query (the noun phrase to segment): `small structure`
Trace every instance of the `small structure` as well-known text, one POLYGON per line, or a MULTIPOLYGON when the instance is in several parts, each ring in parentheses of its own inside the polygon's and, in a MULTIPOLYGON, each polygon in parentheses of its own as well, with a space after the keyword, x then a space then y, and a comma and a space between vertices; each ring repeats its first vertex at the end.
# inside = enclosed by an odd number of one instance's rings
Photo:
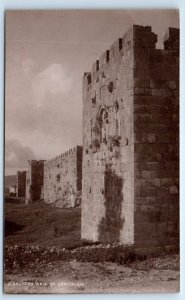
POLYGON ((16 196, 17 194, 17 185, 12 185, 10 186, 9 187, 9 195, 12 196, 16 196))
POLYGON ((54 203, 57 207, 68 208, 79 206, 81 202, 82 180, 82 150, 83 150, 81 146, 76 146, 76 147, 50 160, 44 162, 44 199, 45 203, 54 203))
POLYGON ((41 199, 41 195, 42 191, 44 174, 44 160, 29 160, 28 163, 28 170, 26 173, 26 203, 35 201, 41 199))

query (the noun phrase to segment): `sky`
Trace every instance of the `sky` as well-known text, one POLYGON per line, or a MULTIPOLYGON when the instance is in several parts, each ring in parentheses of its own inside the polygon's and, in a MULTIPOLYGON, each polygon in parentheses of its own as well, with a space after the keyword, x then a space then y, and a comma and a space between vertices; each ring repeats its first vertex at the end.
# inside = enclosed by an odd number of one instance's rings
POLYGON ((151 26, 153 31, 158 35, 157 47, 162 49, 164 35, 168 27, 179 27, 179 15, 177 10, 66 10, 24 11, 6 11, 5 28, 5 154, 5 175, 11 175, 16 174, 17 170, 27 170, 27 159, 50 159, 77 145, 82 145, 82 81, 83 73, 91 70, 92 65, 100 56, 117 38, 122 37, 132 24, 151 26))

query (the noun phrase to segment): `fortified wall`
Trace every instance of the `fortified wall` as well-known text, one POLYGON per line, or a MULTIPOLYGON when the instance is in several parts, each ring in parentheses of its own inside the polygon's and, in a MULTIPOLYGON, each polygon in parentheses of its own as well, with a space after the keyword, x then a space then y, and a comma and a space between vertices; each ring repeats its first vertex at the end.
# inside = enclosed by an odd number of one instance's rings
POLYGON ((26 171, 18 171, 17 174, 17 197, 25 197, 26 195, 26 171))
POLYGON ((28 163, 28 170, 26 173, 26 202, 31 202, 37 200, 39 200, 44 197, 42 197, 43 182, 44 178, 44 160, 38 160, 40 161, 34 160, 29 160, 28 163))
POLYGON ((179 160, 178 156, 179 146, 179 130, 179 30, 175 28, 169 28, 164 41, 164 49, 156 49, 157 35, 151 31, 151 27, 134 25, 123 37, 114 42, 110 49, 103 53, 99 60, 94 63, 91 72, 84 74, 83 81, 83 168, 82 211, 82 225, 81 230, 82 238, 89 240, 107 242, 118 242, 135 245, 137 249, 145 250, 170 249, 178 246, 179 236, 179 160))
POLYGON ((82 150, 83 150, 81 146, 78 146, 52 159, 44 162, 44 201, 47 203, 55 203, 55 205, 59 207, 66 208, 74 207, 80 205, 81 201, 82 179, 82 150))

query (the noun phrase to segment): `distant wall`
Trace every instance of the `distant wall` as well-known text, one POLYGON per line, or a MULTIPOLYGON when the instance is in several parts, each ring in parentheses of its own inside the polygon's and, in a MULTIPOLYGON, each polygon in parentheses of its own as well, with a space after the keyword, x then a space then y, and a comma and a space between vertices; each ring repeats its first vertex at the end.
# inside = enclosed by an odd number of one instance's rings
POLYGON ((78 146, 50 160, 44 162, 44 201, 47 203, 55 203, 56 206, 63 207, 74 207, 80 204, 81 202, 82 178, 82 146, 78 146))

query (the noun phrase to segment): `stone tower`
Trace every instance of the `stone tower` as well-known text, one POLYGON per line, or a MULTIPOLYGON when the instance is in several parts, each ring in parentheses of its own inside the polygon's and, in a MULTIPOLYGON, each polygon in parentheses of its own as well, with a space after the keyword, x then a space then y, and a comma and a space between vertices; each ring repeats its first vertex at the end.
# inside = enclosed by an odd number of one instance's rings
POLYGON ((18 171, 17 174, 17 197, 25 197, 26 195, 26 171, 18 171))
POLYGON ((179 107, 179 29, 169 28, 164 41, 164 49, 156 49, 157 36, 152 32, 151 27, 134 25, 123 37, 115 41, 111 47, 94 64, 90 73, 85 73, 83 79, 83 172, 82 195, 82 225, 81 230, 82 238, 95 241, 110 242, 120 242, 133 245, 140 250, 149 249, 173 248, 178 246, 179 230, 179 197, 178 193, 179 171, 178 159, 179 147, 178 137, 179 107))
POLYGON ((42 195, 43 186, 44 178, 44 160, 38 160, 40 161, 34 160, 29 160, 28 163, 28 171, 26 174, 26 202, 30 202, 41 199, 42 195))

